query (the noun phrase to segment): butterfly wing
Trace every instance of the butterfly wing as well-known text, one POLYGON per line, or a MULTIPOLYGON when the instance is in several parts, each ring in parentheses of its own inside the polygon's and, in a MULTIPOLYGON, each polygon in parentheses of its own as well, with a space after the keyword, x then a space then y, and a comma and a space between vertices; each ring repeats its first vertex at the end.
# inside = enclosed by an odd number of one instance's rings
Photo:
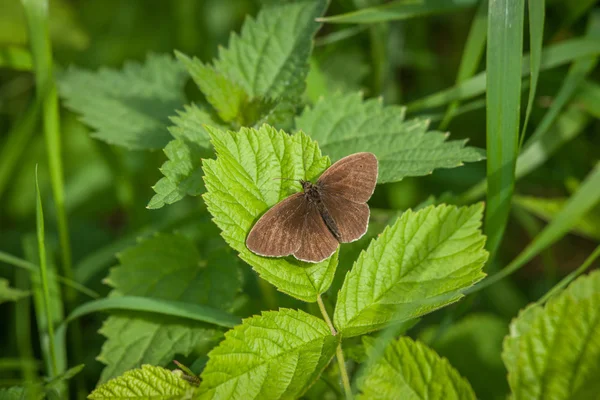
POLYGON ((317 263, 324 260, 332 255, 336 250, 339 243, 328 229, 315 204, 308 204, 302 234, 301 244, 299 249, 293 253, 296 258, 302 261, 317 263))
POLYGON ((297 193, 278 203, 265 213, 256 223, 248 235, 246 242, 247 247, 253 252, 261 256, 278 257, 289 255, 300 249, 301 244, 303 227, 308 205, 303 193, 297 193))
POLYGON ((339 242, 346 243, 356 241, 364 235, 367 231, 370 213, 369 206, 365 203, 356 203, 340 196, 329 194, 324 194, 321 198, 328 212, 337 226, 339 235, 339 242))
POLYGON ((378 173, 378 161, 374 154, 366 152, 360 152, 344 157, 335 163, 324 172, 316 183, 325 195, 334 195, 339 196, 356 203, 365 203, 372 195, 376 185, 378 173))

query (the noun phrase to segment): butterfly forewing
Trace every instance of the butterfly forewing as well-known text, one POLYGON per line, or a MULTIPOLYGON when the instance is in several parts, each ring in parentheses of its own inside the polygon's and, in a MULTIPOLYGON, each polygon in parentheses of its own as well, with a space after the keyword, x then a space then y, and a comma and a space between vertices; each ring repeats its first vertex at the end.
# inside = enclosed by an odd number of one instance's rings
POLYGON ((300 248, 294 252, 294 256, 299 260, 311 262, 319 262, 331 256, 335 251, 339 244, 327 227, 317 208, 314 204, 309 204, 305 218, 304 228, 302 232, 302 236, 300 248))
POLYGON ((338 161, 325 171, 318 180, 317 184, 326 195, 336 195, 357 203, 363 203, 367 202, 373 193, 376 185, 378 172, 378 165, 377 158, 371 153, 363 152, 353 154, 343 158, 338 161))
POLYGON ((246 242, 247 247, 255 253, 263 256, 278 257, 292 254, 300 248, 305 217, 308 206, 303 193, 296 193, 277 204, 264 214, 253 227, 248 236, 246 242))

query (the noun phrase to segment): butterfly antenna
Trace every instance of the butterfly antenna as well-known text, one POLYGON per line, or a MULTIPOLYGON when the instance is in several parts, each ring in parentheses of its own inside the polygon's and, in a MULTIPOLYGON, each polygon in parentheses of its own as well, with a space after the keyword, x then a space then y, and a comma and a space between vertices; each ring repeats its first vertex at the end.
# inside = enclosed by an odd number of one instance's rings
POLYGON ((272 180, 287 180, 298 181, 298 179, 291 178, 287 178, 277 177, 276 178, 272 178, 272 180))

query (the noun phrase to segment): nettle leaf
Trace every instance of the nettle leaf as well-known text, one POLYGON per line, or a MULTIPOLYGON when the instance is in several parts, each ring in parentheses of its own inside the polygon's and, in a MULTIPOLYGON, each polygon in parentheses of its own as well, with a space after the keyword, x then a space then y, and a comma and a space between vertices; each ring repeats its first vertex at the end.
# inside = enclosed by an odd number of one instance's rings
POLYGON ((304 91, 313 37, 321 25, 314 20, 324 14, 327 2, 323 0, 299 0, 287 2, 274 2, 264 6, 255 19, 250 17, 246 19, 240 34, 232 34, 228 48, 220 48, 218 59, 214 60, 213 65, 204 64, 198 58, 191 58, 179 53, 177 55, 209 102, 215 109, 221 119, 236 128, 243 126, 259 126, 263 123, 284 124, 292 118, 295 112, 295 107, 304 91))
POLYGON ((480 230, 483 207, 481 203, 467 207, 459 207, 442 205, 437 207, 430 206, 417 212, 406 211, 391 227, 387 227, 379 237, 361 254, 348 274, 339 293, 334 316, 334 324, 345 337, 358 335, 379 329, 390 323, 409 320, 459 300, 463 296, 462 291, 483 278, 482 268, 489 254, 484 250, 485 238, 480 230))
POLYGON ((323 320, 302 311, 281 308, 279 311, 265 312, 260 316, 245 319, 242 324, 225 334, 225 340, 209 353, 209 360, 201 376, 202 381, 199 399, 285 399, 299 398, 317 378, 333 357, 340 338, 332 335, 327 325, 323 320))
MULTIPOLYGON (((120 266, 111 270, 106 282, 115 288, 111 296, 127 295, 149 297, 209 305, 226 311, 232 304, 241 284, 241 278, 236 259, 228 250, 224 243, 220 246, 213 241, 207 241, 200 252, 190 240, 180 235, 161 234, 143 241, 119 254, 120 266)), ((222 335, 218 329, 204 323, 143 313, 120 312, 108 317, 100 331, 107 338, 97 359, 106 364, 101 376, 101 383, 126 371, 144 364, 164 365, 172 360, 175 354, 189 355, 194 350, 200 351, 218 339, 222 335)))
POLYGON ((338 251, 329 259, 317 264, 301 262, 291 256, 283 258, 269 258, 256 255, 247 248, 245 242, 249 231, 261 215, 278 202, 301 189, 297 179, 314 180, 330 165, 329 159, 321 155, 318 145, 302 132, 290 135, 264 124, 259 130, 243 128, 238 132, 227 132, 217 129, 209 129, 217 156, 216 160, 203 160, 203 168, 207 193, 203 195, 209 211, 227 243, 239 253, 240 257, 257 271, 261 277, 274 285, 281 291, 299 299, 312 302, 316 301, 318 295, 329 289, 337 264, 338 251))
POLYGON ((204 94, 207 100, 214 108, 217 112, 220 118, 225 122, 230 122, 237 118, 242 112, 242 108, 248 101, 248 96, 244 90, 237 84, 226 77, 212 66, 203 63, 196 57, 191 58, 180 52, 176 52, 177 59, 183 64, 194 81, 204 94))
POLYGON ((180 399, 187 395, 191 395, 194 391, 194 387, 182 378, 180 373, 155 366, 149 365, 142 365, 141 368, 132 370, 125 372, 122 376, 112 379, 96 388, 87 398, 96 400, 107 399, 140 399, 169 400, 180 399))
POLYGON ((149 55, 144 64, 127 63, 122 70, 103 69, 93 72, 73 67, 59 75, 58 84, 60 92, 68 108, 81 115, 82 121, 96 130, 91 136, 108 143, 132 149, 156 149, 163 148, 171 138, 168 132, 169 116, 174 114, 175 110, 181 108, 185 101, 183 86, 187 78, 184 67, 169 55, 149 55))
POLYGON ((379 159, 379 183, 398 181, 405 177, 426 175, 438 168, 452 168, 460 166, 465 162, 473 162, 483 160, 486 154, 483 150, 471 147, 465 147, 466 140, 445 142, 449 134, 436 131, 427 131, 430 121, 418 119, 405 120, 405 108, 397 106, 383 106, 380 99, 363 100, 360 93, 335 95, 322 99, 312 108, 308 108, 296 120, 296 127, 307 133, 318 142, 323 152, 329 155, 334 162, 348 154, 363 151, 373 152, 379 159))
POLYGON ((309 68, 309 57, 311 53, 313 36, 321 25, 314 20, 324 14, 328 2, 324 0, 298 0, 286 2, 272 2, 262 8, 255 19, 247 18, 239 34, 232 34, 228 48, 220 48, 219 57, 214 63, 216 69, 222 73, 230 80, 237 83, 251 97, 256 98, 265 97, 272 98, 301 96, 304 91, 306 78, 309 68))
POLYGON ((204 186, 202 179, 201 162, 202 158, 209 157, 212 153, 209 136, 204 127, 205 125, 217 127, 221 125, 216 123, 207 112, 194 105, 186 106, 183 112, 177 112, 178 116, 172 117, 171 121, 176 124, 168 129, 175 139, 168 143, 164 150, 169 160, 164 163, 160 169, 164 176, 157 183, 153 188, 156 193, 150 201, 147 207, 151 209, 160 208, 166 204, 171 204, 180 200, 187 195, 196 196, 203 192, 204 186))
POLYGON ((586 276, 579 278, 560 294, 550 299, 545 306, 534 305, 527 308, 510 324, 510 334, 504 340, 503 358, 509 372, 508 377, 513 399, 589 399, 596 398, 600 392, 600 324, 600 271, 595 271, 586 276))
POLYGON ((419 400, 423 399, 434 400, 452 400, 477 399, 469 383, 449 364, 446 359, 441 357, 422 343, 414 341, 407 337, 402 337, 388 345, 381 358, 372 361, 368 366, 364 376, 358 381, 358 387, 361 393, 357 398, 362 399, 380 399, 384 400, 393 399, 419 400))
POLYGON ((13 288, 9 286, 9 282, 6 279, 0 278, 0 305, 4 302, 11 301, 17 301, 21 299, 30 295, 29 291, 24 291, 19 289, 13 288))

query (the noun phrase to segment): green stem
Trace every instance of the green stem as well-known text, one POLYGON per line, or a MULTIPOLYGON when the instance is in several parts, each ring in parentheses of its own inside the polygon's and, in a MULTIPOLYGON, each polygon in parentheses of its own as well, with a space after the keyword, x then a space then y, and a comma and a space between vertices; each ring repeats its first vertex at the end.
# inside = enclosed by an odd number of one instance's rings
POLYGON ((320 310, 325 321, 329 327, 331 332, 333 336, 337 335, 337 332, 329 316, 322 299, 320 293, 317 298, 317 302, 320 310))
POLYGON ((347 400, 353 400, 353 394, 351 388, 350 380, 348 374, 345 363, 341 341, 336 350, 336 356, 340 372, 342 383, 344 389, 345 395, 347 400))
MULTIPOLYGON (((353 396, 349 377, 345 362, 341 341, 340 342, 336 350, 336 357, 338 364, 340 372, 343 387, 345 394, 346 400, 352 400, 353 396)), ((329 316, 322 299, 320 295, 318 295, 317 300, 318 305, 323 317, 325 321, 329 327, 332 335, 336 336, 338 333, 335 328, 329 316)))

